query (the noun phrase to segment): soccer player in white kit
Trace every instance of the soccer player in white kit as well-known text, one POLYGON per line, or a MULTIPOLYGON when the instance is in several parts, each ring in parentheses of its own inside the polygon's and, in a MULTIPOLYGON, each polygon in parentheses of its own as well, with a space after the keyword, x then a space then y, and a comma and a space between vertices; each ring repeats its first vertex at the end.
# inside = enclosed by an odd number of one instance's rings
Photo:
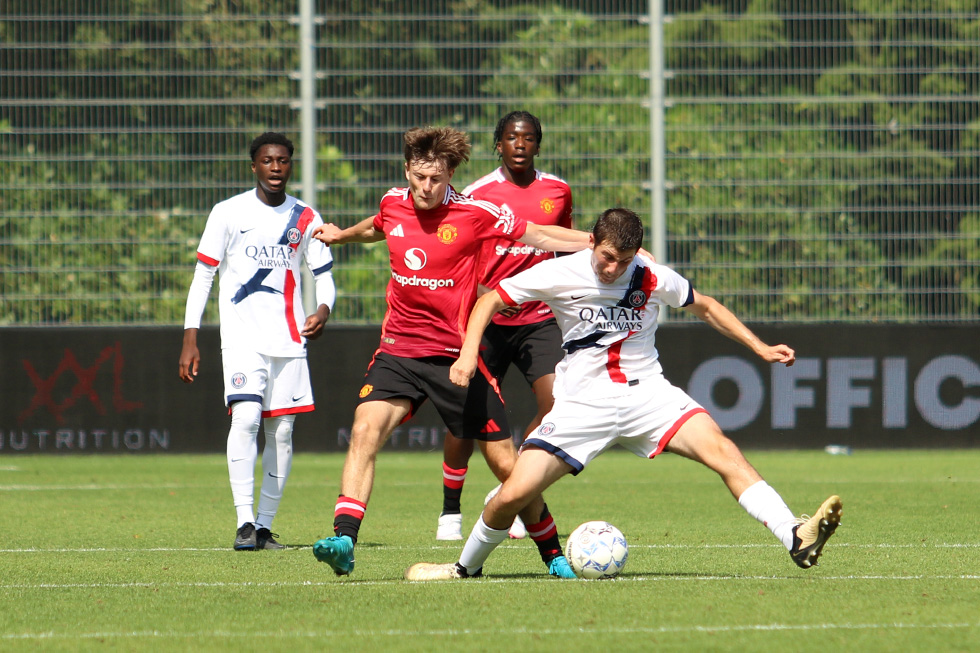
POLYGON ((333 261, 329 248, 311 235, 323 223, 316 211, 285 192, 291 172, 292 143, 281 133, 267 132, 255 138, 250 147, 251 167, 257 179, 257 187, 216 204, 209 215, 197 252, 198 261, 187 299, 183 343, 179 363, 179 377, 188 384, 197 376, 200 360, 196 337, 216 271, 219 276, 219 316, 225 399, 232 419, 227 441, 227 461, 238 526, 233 546, 235 550, 284 549, 271 529, 291 467, 293 422, 296 414, 315 410, 306 353, 306 339, 318 339, 333 307, 335 291, 331 270, 333 261), (300 262, 304 260, 314 276, 317 310, 310 316, 303 314, 300 262), (262 481, 257 513, 253 513, 257 438, 260 422, 264 422, 265 444, 262 459, 262 481))
POLYGON ((616 443, 639 456, 652 458, 666 450, 699 462, 718 473, 740 505, 775 534, 799 567, 808 568, 816 563, 825 543, 839 524, 842 505, 838 496, 830 496, 809 520, 798 520, 699 404, 664 378, 654 340, 660 305, 687 309, 721 333, 751 349, 766 362, 793 365, 796 352, 784 344, 768 346, 719 302, 694 290, 688 279, 638 253, 644 235, 641 220, 630 210, 619 208, 604 211, 594 228, 589 250, 544 262, 501 282, 498 289, 481 297, 473 308, 460 355, 450 372, 453 382, 465 386, 474 373, 482 333, 496 311, 527 301, 542 300, 552 308, 561 329, 566 356, 556 369, 555 406, 536 431, 527 438, 512 472, 473 527, 458 562, 445 564, 417 563, 404 573, 408 580, 443 580, 481 576, 484 561, 505 537, 516 512, 540 501, 540 494, 563 475, 577 474, 595 457, 616 443))

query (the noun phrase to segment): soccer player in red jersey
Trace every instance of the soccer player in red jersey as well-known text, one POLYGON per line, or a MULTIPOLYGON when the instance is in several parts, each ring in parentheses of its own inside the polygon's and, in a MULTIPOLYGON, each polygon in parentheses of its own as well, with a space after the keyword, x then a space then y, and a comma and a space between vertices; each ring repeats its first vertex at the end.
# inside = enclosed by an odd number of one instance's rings
MULTIPOLYGON (((376 456, 396 425, 409 418, 426 399, 430 399, 449 429, 464 438, 476 439, 494 475, 505 481, 517 459, 505 410, 495 382, 484 364, 466 389, 451 383, 448 371, 458 356, 468 316, 475 301, 483 243, 490 238, 504 238, 548 251, 578 251, 588 246, 588 234, 550 225, 536 225, 494 204, 457 193, 450 184, 455 168, 469 157, 470 147, 466 134, 451 128, 416 128, 405 133, 405 172, 409 187, 390 189, 381 200, 379 214, 344 230, 330 223, 317 230, 316 237, 326 244, 387 241, 392 272, 386 295, 388 310, 383 321, 381 343, 370 364, 359 396, 334 517, 334 535, 314 543, 314 557, 330 565, 337 575, 347 575, 355 568, 353 551, 373 485, 376 456)), ((573 574, 562 552, 553 519, 541 502, 521 513, 551 574, 570 578, 573 574)))
MULTIPOLYGON (((536 169, 534 158, 539 154, 543 133, 539 119, 526 111, 513 111, 500 118, 493 134, 495 149, 501 159, 502 166, 464 188, 463 194, 492 202, 533 223, 572 227, 572 193, 567 183, 558 177, 536 169)), ((554 402, 552 393, 555 366, 562 360, 561 334, 550 308, 542 302, 529 302, 495 315, 484 336, 481 354, 490 372, 500 384, 512 362, 520 371, 536 397, 537 413, 524 431, 522 440, 540 424, 543 416, 551 410, 554 402)), ((474 441, 447 434, 444 443, 443 482, 443 504, 437 527, 436 540, 462 540, 461 496, 474 441)), ((502 238, 485 242, 483 253, 485 264, 481 278, 481 287, 495 289, 500 281, 555 256, 550 252, 502 238)), ((526 536, 524 525, 519 517, 509 532, 515 540, 526 536)))

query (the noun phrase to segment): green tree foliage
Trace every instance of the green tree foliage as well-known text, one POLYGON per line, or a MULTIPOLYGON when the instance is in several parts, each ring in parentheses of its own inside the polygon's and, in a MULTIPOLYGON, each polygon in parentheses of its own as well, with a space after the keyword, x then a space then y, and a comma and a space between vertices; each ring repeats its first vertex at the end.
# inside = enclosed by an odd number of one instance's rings
MULTIPOLYGON (((978 187, 980 103, 961 99, 980 95, 980 55, 976 3, 965 0, 831 0, 806 17, 790 0, 673 0, 666 3, 667 69, 680 72, 667 80, 668 258, 672 264, 747 317, 791 320, 968 319, 980 311, 978 187)), ((60 3, 5 0, 0 24, 0 99, 15 98, 0 119, 0 281, 3 323, 180 323, 199 236, 211 205, 252 185, 246 148, 253 135, 271 128, 298 137, 298 30, 295 0, 110 0, 88 15, 65 16, 60 3)), ((618 204, 649 212, 648 25, 601 15, 611 8, 595 0, 516 1, 438 0, 320 0, 317 30, 317 207, 326 219, 347 227, 373 214, 385 189, 403 183, 401 133, 421 124, 456 125, 473 133, 474 160, 456 173, 459 187, 496 165, 489 132, 501 114, 523 107, 539 115, 545 127, 541 167, 569 180, 575 194, 576 226, 587 229, 600 210, 618 204)), ((377 323, 383 315, 388 250, 382 244, 335 248, 339 298, 334 320, 377 323)), ((625 14, 643 14, 648 3, 637 0, 615 5, 625 14)))
MULTIPOLYGON (((949 302, 977 279, 959 280, 950 264, 952 252, 967 254, 962 245, 979 235, 963 208, 976 202, 976 154, 974 128, 955 128, 977 120, 980 105, 961 100, 961 95, 978 95, 977 76, 954 74, 957 68, 978 69, 980 54, 962 45, 975 37, 976 23, 957 16, 955 3, 837 2, 821 8, 820 15, 793 20, 797 2, 703 3, 669 32, 677 42, 710 44, 710 48, 672 48, 671 68, 716 71, 717 75, 687 76, 671 89, 671 95, 720 99, 713 103, 683 103, 668 112, 669 175, 676 187, 670 194, 671 260, 681 266, 691 260, 693 276, 705 287, 731 289, 731 305, 743 314, 791 319, 921 319, 977 316, 976 300, 949 302)), ((973 251, 962 270, 976 270, 978 260, 973 251)))

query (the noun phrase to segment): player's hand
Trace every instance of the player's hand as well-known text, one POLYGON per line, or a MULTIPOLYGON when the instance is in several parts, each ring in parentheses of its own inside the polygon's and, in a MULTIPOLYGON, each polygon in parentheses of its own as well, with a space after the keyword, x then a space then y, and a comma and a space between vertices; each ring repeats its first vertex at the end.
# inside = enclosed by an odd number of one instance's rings
POLYGON ((453 384, 462 387, 468 387, 470 381, 475 374, 477 366, 477 359, 461 355, 450 368, 450 379, 453 384))
POLYGON ((794 364, 796 359, 795 355, 795 351, 791 348, 784 344, 780 344, 773 346, 769 346, 759 355, 766 361, 772 363, 783 363, 788 367, 794 364))
POLYGON ((300 332, 303 337, 312 340, 318 339, 322 334, 324 325, 327 321, 329 317, 329 309, 326 305, 321 305, 317 312, 307 317, 303 326, 300 332))
POLYGON ((200 359, 199 349, 195 346, 183 345, 179 361, 179 377, 185 383, 192 383, 198 374, 200 359))
POLYGON ((327 223, 316 228, 313 232, 312 236, 327 245, 337 244, 339 242, 340 236, 342 230, 333 223, 327 223))

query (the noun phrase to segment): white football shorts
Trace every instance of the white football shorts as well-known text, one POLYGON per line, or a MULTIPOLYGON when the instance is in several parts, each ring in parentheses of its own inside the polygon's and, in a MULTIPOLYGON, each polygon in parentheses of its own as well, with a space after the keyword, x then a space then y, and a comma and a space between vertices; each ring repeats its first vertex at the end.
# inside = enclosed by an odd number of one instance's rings
POLYGON ((529 435, 522 448, 532 445, 554 454, 573 467, 573 474, 578 474, 591 460, 610 447, 617 444, 641 457, 652 458, 660 453, 680 427, 695 414, 707 411, 682 390, 672 385, 661 376, 644 381, 633 387, 627 395, 588 402, 559 398, 536 431, 529 435))
POLYGON ((228 406, 237 401, 255 401, 261 403, 263 418, 314 411, 314 402, 307 359, 303 357, 277 357, 264 355, 250 350, 232 349, 222 349, 222 356, 225 398, 228 406))

